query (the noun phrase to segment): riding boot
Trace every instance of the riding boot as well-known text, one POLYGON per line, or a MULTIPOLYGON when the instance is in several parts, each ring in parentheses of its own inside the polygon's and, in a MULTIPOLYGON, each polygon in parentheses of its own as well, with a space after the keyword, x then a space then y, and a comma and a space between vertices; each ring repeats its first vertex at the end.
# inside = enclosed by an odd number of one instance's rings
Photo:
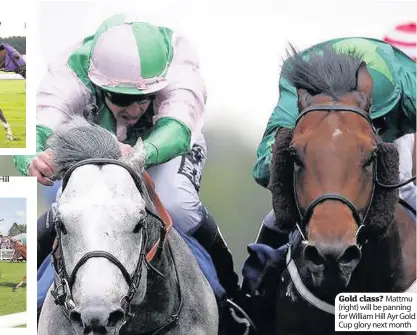
POLYGON ((220 283, 225 289, 229 299, 233 299, 236 295, 239 289, 238 282, 238 276, 234 271, 233 260, 230 251, 217 226, 214 219, 206 209, 206 213, 197 230, 191 234, 192 236, 197 239, 199 243, 203 246, 210 255, 214 264, 220 283))
POLYGON ((39 269, 40 266, 49 254, 51 253, 56 234, 54 227, 54 222, 53 213, 52 209, 50 209, 44 213, 38 218, 37 225, 37 268, 39 269))
POLYGON ((255 243, 267 245, 275 249, 280 247, 288 242, 289 231, 279 229, 275 224, 275 216, 273 212, 274 211, 270 211, 263 221, 257 237, 255 243), (268 226, 274 226, 274 229, 269 228, 268 226))

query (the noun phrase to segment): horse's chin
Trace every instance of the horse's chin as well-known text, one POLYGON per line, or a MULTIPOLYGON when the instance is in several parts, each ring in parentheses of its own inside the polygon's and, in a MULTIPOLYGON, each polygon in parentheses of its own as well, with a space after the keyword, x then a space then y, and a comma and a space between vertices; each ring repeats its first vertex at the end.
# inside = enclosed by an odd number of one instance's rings
POLYGON ((327 274, 319 273, 314 273, 310 272, 310 288, 313 294, 314 294, 319 298, 329 303, 334 304, 337 294, 344 292, 348 286, 350 282, 351 274, 349 275, 345 273, 341 274, 340 273, 331 275, 327 274))
POLYGON ((102 328, 99 330, 95 330, 93 329, 89 332, 84 332, 86 331, 84 327, 78 323, 71 321, 72 326, 75 331, 76 335, 119 335, 121 326, 121 322, 117 325, 114 327, 108 327, 102 328))

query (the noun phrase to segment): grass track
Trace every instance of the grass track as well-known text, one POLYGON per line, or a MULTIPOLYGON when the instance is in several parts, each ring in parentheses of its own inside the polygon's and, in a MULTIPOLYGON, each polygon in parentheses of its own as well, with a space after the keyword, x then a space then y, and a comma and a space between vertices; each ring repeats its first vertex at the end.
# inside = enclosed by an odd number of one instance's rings
POLYGON ((0 315, 5 315, 22 312, 26 312, 26 286, 25 284, 20 288, 13 292, 13 288, 21 281, 26 274, 26 262, 18 263, 11 263, 7 261, 0 261, 0 315))
POLYGON ((15 139, 14 141, 9 141, 6 137, 6 133, 0 122, 0 148, 26 148, 26 103, 25 80, 0 80, 0 109, 2 109, 3 113, 11 127, 12 132, 15 139))

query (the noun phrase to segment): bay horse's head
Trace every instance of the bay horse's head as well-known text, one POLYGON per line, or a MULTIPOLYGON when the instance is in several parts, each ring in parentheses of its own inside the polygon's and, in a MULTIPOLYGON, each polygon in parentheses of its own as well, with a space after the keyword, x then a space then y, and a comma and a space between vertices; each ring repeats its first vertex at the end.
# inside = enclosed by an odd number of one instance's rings
POLYGON ((380 216, 384 216, 386 196, 395 197, 395 192, 381 194, 376 186, 376 180, 390 170, 392 174, 390 182, 398 179, 398 158, 395 148, 378 142, 376 131, 372 124, 370 113, 373 80, 361 56, 355 52, 338 53, 332 50, 326 50, 320 55, 312 53, 306 58, 293 50, 295 54, 286 61, 283 70, 284 80, 288 80, 297 89, 299 113, 295 128, 291 130, 283 128, 277 134, 274 148, 270 187, 273 197, 273 206, 278 225, 282 228, 298 229, 304 238, 298 249, 300 274, 307 285, 315 291, 326 292, 325 297, 333 297, 347 286, 354 271, 362 258, 362 247, 368 238, 371 231, 383 227, 387 221, 370 220, 380 210, 380 216))

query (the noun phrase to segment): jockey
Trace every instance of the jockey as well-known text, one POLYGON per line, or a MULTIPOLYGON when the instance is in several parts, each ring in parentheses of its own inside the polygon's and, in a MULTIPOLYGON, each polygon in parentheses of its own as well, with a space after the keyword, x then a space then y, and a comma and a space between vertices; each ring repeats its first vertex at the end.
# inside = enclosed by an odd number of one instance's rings
MULTIPOLYGON (((0 70, 6 72, 13 72, 20 75, 26 79, 26 63, 25 61, 18 51, 17 51, 10 45, 6 43, 0 43, 0 70)), ((2 110, 0 108, 0 121, 2 122, 3 126, 6 131, 6 136, 9 140, 13 140, 13 136, 11 128, 2 110)))
MULTIPOLYGON (((402 51, 415 61, 416 61, 416 34, 417 36, 416 22, 408 22, 406 23, 398 24, 385 35, 383 39, 385 42, 389 43, 402 51)), ((416 133, 412 134, 407 134, 394 141, 398 148, 400 159, 400 181, 404 181, 415 175, 416 167, 416 133)), ((409 183, 399 189, 400 193, 399 194, 400 198, 407 202, 416 211, 417 191, 415 183, 409 183)))
MULTIPOLYGON (((406 134, 415 133, 416 129, 416 64, 407 54, 385 42, 379 40, 367 38, 343 38, 331 40, 314 46, 305 51, 320 51, 321 48, 330 47, 336 50, 355 50, 363 55, 364 60, 367 64, 368 70, 373 79, 373 86, 371 117, 383 140, 387 142, 393 142, 406 134)), ((298 114, 296 89, 282 76, 279 82, 280 95, 278 103, 269 120, 261 142, 257 150, 257 160, 253 171, 253 175, 257 183, 264 187, 268 187, 272 152, 276 132, 281 128, 293 128, 298 114)), ((281 231, 275 223, 275 216, 272 210, 264 220, 257 237, 256 243, 265 244, 275 248, 284 245, 288 240, 288 231, 281 231)), ((414 156, 409 155, 409 159, 414 156)))
MULTIPOLYGON (((24 175, 36 176, 39 183, 48 186, 53 186, 54 167, 51 162, 51 151, 47 147, 47 140, 60 125, 71 120, 72 115, 83 115, 88 119, 115 134, 119 142, 122 154, 130 151, 139 138, 143 139, 146 152, 146 168, 155 183, 156 190, 173 220, 174 224, 187 234, 197 239, 212 257, 221 283, 231 299, 238 290, 238 277, 234 272, 231 254, 213 218, 199 199, 200 182, 206 159, 206 145, 202 131, 206 98, 205 86, 200 71, 197 55, 187 40, 170 29, 128 19, 126 15, 116 15, 103 22, 94 35, 87 37, 50 66, 37 94, 36 156, 14 156, 15 167, 24 175)), ((54 231, 50 224, 53 211, 49 210, 38 219, 38 267, 51 251, 54 238, 54 231)))

